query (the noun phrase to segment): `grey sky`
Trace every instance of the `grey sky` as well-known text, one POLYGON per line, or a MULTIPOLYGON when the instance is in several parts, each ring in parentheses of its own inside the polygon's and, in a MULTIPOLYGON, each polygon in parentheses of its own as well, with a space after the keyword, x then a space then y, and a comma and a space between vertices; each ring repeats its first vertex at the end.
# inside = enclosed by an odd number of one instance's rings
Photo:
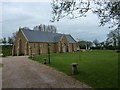
MULTIPOLYGON (((53 23, 49 21, 52 17, 52 13, 51 12, 52 10, 50 2, 3 2, 2 5, 2 21, 0 21, 1 24, 2 22, 2 35, 3 37, 7 37, 12 35, 12 33, 17 31, 19 26, 25 27, 24 26, 32 28, 37 25, 42 24, 51 25, 55 25, 57 27, 57 31, 61 33, 70 34, 76 39, 79 38, 79 39, 88 40, 92 40, 97 39, 101 41, 105 40, 106 36, 106 35, 109 31, 108 27, 107 26, 103 27, 98 27, 99 23, 99 20, 96 15, 95 15, 90 12, 88 12, 87 17, 77 18, 79 19, 73 19, 71 20, 66 17, 62 19, 58 22, 53 23)), ((1 8, 1 4, 0 6, 1 8)), ((0 15, 1 17, 1 13, 0 15)))

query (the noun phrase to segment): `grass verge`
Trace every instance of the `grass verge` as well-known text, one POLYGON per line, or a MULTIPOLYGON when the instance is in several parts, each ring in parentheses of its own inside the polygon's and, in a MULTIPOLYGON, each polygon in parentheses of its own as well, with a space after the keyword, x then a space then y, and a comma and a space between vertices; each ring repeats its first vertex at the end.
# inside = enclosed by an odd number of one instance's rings
MULTIPOLYGON (((75 62, 78 63, 78 67, 79 73, 77 75, 71 76, 73 77, 80 81, 85 83, 93 87, 94 88, 117 88, 118 86, 118 53, 114 52, 116 51, 106 50, 95 50, 91 51, 82 52, 70 53, 65 53, 51 54, 51 64, 48 66, 54 67, 54 68, 67 74, 67 75, 71 75, 71 64, 75 62)), ((33 59, 34 60, 39 62, 42 63, 44 58, 48 58, 48 56, 46 55, 42 55, 38 56, 34 56, 33 59)))

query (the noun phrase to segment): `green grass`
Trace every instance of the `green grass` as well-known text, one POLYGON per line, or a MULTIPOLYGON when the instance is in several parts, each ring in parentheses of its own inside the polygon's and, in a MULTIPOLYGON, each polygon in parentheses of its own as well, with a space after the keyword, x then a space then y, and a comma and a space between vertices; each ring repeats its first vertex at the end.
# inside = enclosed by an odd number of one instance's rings
MULTIPOLYGON (((51 64, 48 66, 51 66, 58 70, 63 72, 67 74, 67 75, 71 75, 71 64, 75 62, 78 63, 78 67, 79 73, 77 75, 71 76, 73 77, 80 81, 85 83, 93 87, 94 88, 117 88, 118 86, 118 55, 119 54, 114 51, 106 50, 96 50, 92 51, 83 52, 71 53, 67 53, 55 54, 51 54, 51 64)), ((40 56, 35 56, 33 59, 41 63, 42 61, 43 63, 43 58, 47 58, 47 55, 42 55, 40 56)))
POLYGON ((12 46, 10 45, 5 45, 7 46, 3 45, 2 48, 2 52, 4 56, 11 56, 12 54, 12 46))

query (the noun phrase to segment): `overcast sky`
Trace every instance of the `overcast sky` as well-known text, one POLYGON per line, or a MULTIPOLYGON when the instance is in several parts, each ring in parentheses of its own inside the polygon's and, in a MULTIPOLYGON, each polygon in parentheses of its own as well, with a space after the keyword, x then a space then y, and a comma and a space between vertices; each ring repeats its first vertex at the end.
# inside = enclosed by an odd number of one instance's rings
POLYGON ((24 2, 17 2, 19 0, 9 0, 5 2, 2 2, 0 5, 1 10, 0 11, 1 12, 3 13, 0 13, 0 23, 2 23, 2 27, 1 25, 0 28, 2 28, 2 34, 0 31, 0 35, 1 33, 3 37, 13 36, 12 35, 12 33, 18 31, 18 28, 19 26, 24 27, 24 26, 27 27, 32 28, 35 26, 40 24, 53 25, 57 27, 57 30, 59 33, 70 34, 76 39, 78 38, 82 40, 89 40, 93 41, 95 39, 99 39, 97 40, 104 41, 106 38, 106 36, 109 31, 108 26, 102 27, 98 27, 99 23, 99 21, 98 17, 90 12, 88 12, 87 17, 84 17, 76 19, 71 19, 73 20, 68 19, 68 17, 62 19, 58 22, 53 22, 55 23, 50 22, 50 21, 52 17, 52 12, 51 14, 52 9, 51 7, 51 3, 47 1, 45 2, 39 2, 35 0, 32 0, 32 2, 28 1, 24 2), (17 1, 16 2, 12 2, 15 1, 17 1))

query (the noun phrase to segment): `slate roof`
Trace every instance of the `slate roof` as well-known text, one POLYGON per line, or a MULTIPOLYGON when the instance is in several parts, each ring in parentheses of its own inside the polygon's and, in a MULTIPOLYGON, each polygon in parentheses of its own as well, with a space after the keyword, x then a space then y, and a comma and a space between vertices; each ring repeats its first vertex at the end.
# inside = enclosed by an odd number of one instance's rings
MULTIPOLYGON (((22 30, 24 34, 30 43, 31 42, 59 42, 61 37, 62 37, 63 34, 57 33, 46 32, 38 31, 27 29, 22 29, 22 30)), ((70 43, 76 43, 76 42, 72 36, 68 34, 65 34, 65 36, 69 42, 70 43)))

